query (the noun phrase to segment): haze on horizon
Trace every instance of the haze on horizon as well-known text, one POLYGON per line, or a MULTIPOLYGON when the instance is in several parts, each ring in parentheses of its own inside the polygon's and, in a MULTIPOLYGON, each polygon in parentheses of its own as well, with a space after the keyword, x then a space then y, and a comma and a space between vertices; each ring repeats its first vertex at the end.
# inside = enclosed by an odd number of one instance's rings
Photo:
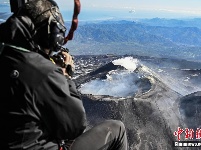
MULTIPOLYGON (((81 0, 81 14, 80 12, 81 19, 86 17, 86 14, 90 19, 90 15, 94 15, 91 18, 94 18, 95 16, 100 17, 96 19, 105 18, 115 18, 119 17, 124 18, 124 17, 129 18, 153 18, 157 17, 162 18, 175 18, 196 17, 201 17, 201 10, 200 8, 201 4, 201 0, 146 0, 140 0, 142 1, 134 0, 109 0, 111 1, 103 0, 81 0)), ((55 0, 58 4, 61 10, 65 12, 65 11, 72 12, 73 10, 73 0, 55 0)), ((8 0, 0 0, 0 4, 7 3, 10 1, 8 0)), ((68 14, 66 15, 67 19, 71 19, 72 15, 73 14, 68 14)))
MULTIPOLYGON (((109 0, 111 1, 103 0, 81 0, 82 8, 81 12, 91 11, 102 13, 104 14, 108 12, 108 15, 115 17, 119 16, 120 13, 125 13, 125 15, 127 14, 131 16, 131 12, 133 18, 142 18, 146 17, 150 18, 157 17, 171 18, 186 17, 201 17, 201 1, 199 0, 146 0, 140 0, 142 1, 136 0, 109 0)), ((69 9, 73 10, 73 0, 66 2, 68 1, 62 0, 57 0, 58 3, 61 10, 69 9)))

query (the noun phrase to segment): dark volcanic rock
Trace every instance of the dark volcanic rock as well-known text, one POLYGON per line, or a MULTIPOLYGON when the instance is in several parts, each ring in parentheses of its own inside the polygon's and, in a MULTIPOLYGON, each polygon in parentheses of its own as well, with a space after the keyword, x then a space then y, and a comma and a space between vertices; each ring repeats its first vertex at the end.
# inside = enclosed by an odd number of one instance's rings
POLYGON ((152 103, 145 101, 136 101, 132 99, 128 99, 117 101, 109 101, 93 100, 86 98, 88 97, 83 96, 84 105, 86 109, 88 120, 89 125, 92 126, 104 120, 109 119, 115 119, 122 120, 126 127, 127 131, 130 150, 135 149, 143 150, 148 149, 172 149, 172 144, 173 138, 170 130, 167 124, 164 120, 159 111, 152 103))
POLYGON ((201 127, 201 108, 201 91, 199 91, 194 93, 193 93, 183 97, 180 100, 179 106, 181 115, 182 115, 182 119, 183 119, 186 126, 186 128, 192 129, 196 130, 196 129, 201 127))
POLYGON ((121 69, 119 70, 124 70, 125 68, 121 66, 117 65, 115 65, 111 62, 110 62, 106 64, 97 68, 97 69, 93 71, 88 74, 82 76, 77 79, 75 80, 77 81, 75 81, 78 87, 82 84, 90 81, 91 80, 99 78, 102 79, 106 79, 106 75, 109 71, 114 70, 121 69))
POLYGON ((163 84, 159 81, 155 80, 155 84, 149 92, 145 94, 139 95, 135 98, 118 98, 103 96, 96 97, 92 95, 82 95, 84 105, 86 109, 87 116, 89 128, 94 125, 98 123, 107 119, 117 119, 123 121, 126 127, 128 136, 129 146, 129 150, 152 150, 150 149, 163 150, 165 149, 169 150, 174 149, 173 145, 173 141, 177 140, 173 133, 177 130, 178 127, 181 127, 180 119, 178 113, 178 104, 174 101, 180 97, 180 95, 169 89, 163 84))
MULTIPOLYGON (((178 141, 178 137, 175 134, 179 127, 183 129, 188 128, 199 128, 201 121, 199 118, 201 112, 199 108, 201 104, 201 92, 196 92, 184 97, 180 94, 167 85, 165 83, 162 79, 157 76, 146 66, 143 65, 138 67, 132 75, 136 73, 136 74, 143 75, 139 80, 136 80, 132 83, 135 84, 139 87, 140 91, 133 96, 123 97, 114 97, 106 95, 82 95, 83 103, 86 110, 88 123, 88 128, 90 128, 96 124, 102 121, 110 119, 114 119, 121 120, 125 125, 127 131, 129 147, 129 150, 171 150, 176 149, 187 150, 192 148, 184 147, 181 148, 173 146, 173 142, 178 141)), ((77 79, 79 85, 90 81, 97 78, 102 79, 107 75, 109 71, 113 70, 120 71, 125 69, 119 66, 114 66, 111 62, 105 65, 96 68, 88 74, 77 79)), ((181 137, 182 140, 185 140, 185 133, 183 133, 181 137)), ((199 73, 199 69, 195 71, 191 73, 199 73)), ((200 149, 198 148, 194 148, 195 150, 200 149)), ((186 70, 183 71, 187 74, 186 70)))
POLYGON ((96 70, 91 72, 91 73, 88 74, 91 76, 96 76, 96 78, 100 78, 105 79, 107 73, 112 70, 122 69, 126 69, 124 67, 117 65, 115 65, 111 62, 109 62, 109 63, 101 67, 96 70))

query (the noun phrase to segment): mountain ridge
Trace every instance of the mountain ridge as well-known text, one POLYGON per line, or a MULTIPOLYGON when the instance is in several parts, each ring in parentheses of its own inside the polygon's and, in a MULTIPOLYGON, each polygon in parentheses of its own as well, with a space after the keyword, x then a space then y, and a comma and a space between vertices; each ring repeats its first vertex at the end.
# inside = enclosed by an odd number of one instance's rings
POLYGON ((168 57, 175 58, 183 57, 187 59, 196 58, 198 61, 201 57, 201 29, 195 26, 184 27, 180 26, 153 26, 146 24, 143 21, 142 23, 131 21, 123 20, 118 21, 107 21, 92 23, 81 24, 75 33, 73 42, 68 45, 72 48, 74 54, 107 54, 109 53, 122 55, 127 54, 133 54, 145 56, 149 56, 152 55, 156 57, 168 57))
POLYGON ((168 46, 172 46, 183 44, 183 45, 194 46, 201 46, 201 43, 199 39, 201 39, 201 30, 197 27, 187 27, 177 26, 173 27, 161 26, 151 26, 146 24, 134 22, 132 21, 114 21, 113 23, 109 21, 107 22, 105 21, 101 23, 90 23, 82 25, 80 25, 76 32, 75 40, 78 42, 87 42, 91 41, 103 43, 112 42, 134 42, 146 44, 147 43, 160 43, 161 45, 168 46), (191 40, 189 40, 193 38, 194 39, 193 43, 191 40))

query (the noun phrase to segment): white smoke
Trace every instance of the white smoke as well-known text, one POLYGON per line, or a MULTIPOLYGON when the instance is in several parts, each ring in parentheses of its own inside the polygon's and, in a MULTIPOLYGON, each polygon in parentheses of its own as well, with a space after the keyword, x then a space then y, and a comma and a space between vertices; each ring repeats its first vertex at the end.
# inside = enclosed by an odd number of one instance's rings
POLYGON ((138 90, 138 88, 136 84, 135 83, 140 77, 139 75, 133 72, 137 67, 138 65, 138 60, 131 57, 125 57, 125 58, 114 60, 113 63, 115 65, 120 65, 126 68, 128 70, 114 70, 109 72, 106 76, 107 78, 103 80, 99 79, 93 80, 81 86, 80 90, 82 94, 102 95, 107 95, 117 97, 122 97, 133 96, 138 90))
POLYGON ((120 65, 124 67, 125 68, 130 71, 134 71, 137 67, 139 62, 137 61, 139 60, 132 58, 134 57, 127 57, 119 59, 113 61, 113 64, 116 65, 120 65))
POLYGON ((132 58, 134 57, 127 57, 123 58, 112 61, 113 64, 122 66, 127 70, 115 70, 111 71, 106 75, 106 79, 103 80, 99 79, 93 80, 81 86, 80 90, 82 94, 103 95, 107 95, 117 97, 122 97, 133 96, 140 90, 137 84, 136 84, 144 74, 145 77, 147 73, 153 76, 158 79, 165 84, 170 88, 175 91, 183 95, 189 94, 201 90, 201 88, 200 84, 193 80, 195 80, 201 74, 191 73, 190 72, 191 69, 185 69, 186 71, 190 70, 184 74, 184 69, 180 69, 179 69, 177 64, 172 65, 169 61, 165 62, 165 60, 162 65, 154 64, 149 61, 140 61, 137 59, 132 58), (138 66, 141 66, 143 70, 143 75, 141 75, 134 72, 138 66))

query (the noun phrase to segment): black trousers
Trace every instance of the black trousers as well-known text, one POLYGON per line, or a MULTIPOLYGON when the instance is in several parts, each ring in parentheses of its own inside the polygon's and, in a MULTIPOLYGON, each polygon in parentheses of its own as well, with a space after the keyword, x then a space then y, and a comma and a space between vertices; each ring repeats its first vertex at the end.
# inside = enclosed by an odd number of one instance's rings
POLYGON ((68 150, 127 150, 127 137, 125 128, 124 124, 120 121, 114 120, 107 120, 97 125, 85 132, 80 136, 70 143, 71 144, 67 146, 68 148, 68 150))

